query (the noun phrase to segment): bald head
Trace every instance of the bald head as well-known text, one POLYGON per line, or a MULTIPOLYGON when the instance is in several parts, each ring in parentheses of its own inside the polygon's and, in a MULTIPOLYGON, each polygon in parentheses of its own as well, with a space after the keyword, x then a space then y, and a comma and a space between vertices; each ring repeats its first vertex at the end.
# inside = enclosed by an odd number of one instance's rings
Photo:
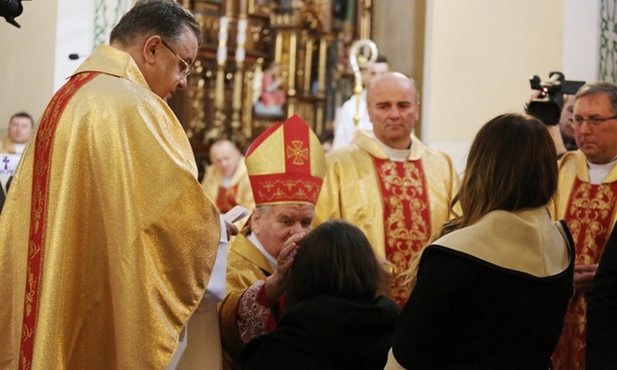
POLYGON ((399 72, 387 72, 374 76, 371 82, 368 86, 367 93, 367 99, 370 98, 370 92, 373 87, 383 85, 390 87, 394 85, 401 85, 407 87, 412 88, 417 102, 419 105, 419 95, 416 81, 408 77, 404 74, 399 72))
POLYGON ((376 138, 389 147, 396 149, 408 149, 411 144, 411 135, 419 115, 419 98, 415 81, 400 73, 390 72, 377 77, 371 81, 367 93, 367 108, 376 138))
POLYGON ((234 143, 225 139, 224 140, 220 140, 213 143, 210 149, 210 158, 212 163, 221 173, 225 177, 231 177, 235 171, 241 157, 241 153, 237 148, 234 143))

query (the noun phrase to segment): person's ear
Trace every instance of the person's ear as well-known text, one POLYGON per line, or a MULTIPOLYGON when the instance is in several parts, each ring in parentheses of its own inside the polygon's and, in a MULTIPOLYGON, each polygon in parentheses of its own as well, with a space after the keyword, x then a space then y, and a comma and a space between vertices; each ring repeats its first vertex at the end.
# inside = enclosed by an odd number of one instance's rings
POLYGON ((260 230, 260 226, 261 214, 262 213, 253 211, 253 212, 250 217, 250 222, 251 232, 256 235, 259 236, 260 230))
POLYGON ((160 45, 163 43, 159 35, 154 35, 147 38, 144 44, 142 51, 143 57, 146 64, 152 65, 156 63, 159 53, 160 49, 160 45))

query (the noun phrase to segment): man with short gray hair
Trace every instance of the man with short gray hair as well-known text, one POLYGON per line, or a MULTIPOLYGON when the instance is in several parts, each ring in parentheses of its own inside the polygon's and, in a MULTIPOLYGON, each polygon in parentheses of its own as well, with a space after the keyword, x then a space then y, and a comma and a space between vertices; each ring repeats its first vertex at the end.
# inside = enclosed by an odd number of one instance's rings
POLYGON ((586 313, 588 296, 593 287, 598 264, 617 218, 617 147, 617 85, 607 82, 586 83, 575 95, 574 112, 570 120, 579 150, 567 152, 559 162, 559 185, 553 215, 553 219, 564 219, 572 233, 576 248, 575 270, 573 283, 575 291, 564 319, 564 325, 560 339, 552 358, 554 370, 585 370, 586 334, 586 313))

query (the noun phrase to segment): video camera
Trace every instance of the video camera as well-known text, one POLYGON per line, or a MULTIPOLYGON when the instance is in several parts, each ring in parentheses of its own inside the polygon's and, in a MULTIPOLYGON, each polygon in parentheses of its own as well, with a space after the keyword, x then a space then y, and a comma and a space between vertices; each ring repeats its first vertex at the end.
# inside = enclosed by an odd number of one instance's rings
POLYGON ((22 0, 0 0, 0 17, 4 17, 8 23, 13 25, 18 28, 22 27, 15 20, 15 18, 21 15, 23 11, 23 7, 21 3, 22 0))
POLYGON ((549 81, 544 82, 535 74, 530 80, 530 84, 532 89, 541 91, 539 96, 531 100, 527 107, 527 113, 539 119, 546 125, 555 125, 559 124, 564 94, 575 94, 581 86, 585 85, 585 81, 566 81, 563 73, 559 72, 549 72, 549 81))

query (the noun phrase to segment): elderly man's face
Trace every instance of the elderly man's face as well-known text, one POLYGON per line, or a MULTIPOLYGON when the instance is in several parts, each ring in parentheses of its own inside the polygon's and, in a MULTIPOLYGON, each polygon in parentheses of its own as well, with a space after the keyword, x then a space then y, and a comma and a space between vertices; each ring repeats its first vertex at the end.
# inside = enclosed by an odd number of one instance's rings
POLYGON ((272 256, 278 257, 284 242, 292 235, 302 232, 307 232, 311 230, 314 217, 314 206, 303 204, 287 204, 270 206, 261 212, 255 211, 252 216, 251 225, 252 232, 272 256))
POLYGON ((147 51, 149 53, 148 58, 153 61, 141 70, 145 78, 153 92, 166 101, 168 101, 176 91, 185 89, 187 85, 187 64, 192 65, 196 58, 198 47, 197 37, 188 27, 184 27, 182 32, 178 40, 164 40, 157 36, 148 40, 147 51))
POLYGON ((25 117, 13 117, 9 124, 8 131, 8 135, 10 139, 13 143, 22 144, 26 144, 30 139, 32 135, 33 131, 33 122, 29 118, 25 117))
POLYGON ((239 151, 231 143, 223 142, 219 144, 212 147, 211 154, 211 160, 213 164, 220 172, 224 177, 231 177, 235 171, 238 165, 241 155, 239 151))
POLYGON ((586 156, 590 162, 597 164, 605 164, 611 161, 617 154, 617 118, 599 121, 595 125, 590 123, 588 119, 592 118, 603 119, 616 116, 617 112, 613 111, 609 97, 605 93, 593 94, 595 95, 582 96, 576 99, 574 106, 574 120, 581 119, 586 121, 579 125, 575 124, 574 127, 575 140, 579 148, 586 156))

